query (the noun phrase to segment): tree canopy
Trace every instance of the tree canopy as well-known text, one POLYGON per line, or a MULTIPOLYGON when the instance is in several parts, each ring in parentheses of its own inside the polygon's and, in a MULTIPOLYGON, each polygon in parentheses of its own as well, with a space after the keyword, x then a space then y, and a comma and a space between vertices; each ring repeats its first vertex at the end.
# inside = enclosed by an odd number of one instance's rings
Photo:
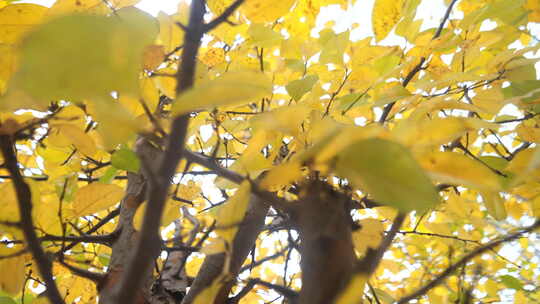
POLYGON ((431 0, 374 0, 370 24, 350 12, 361 0, 180 0, 176 13, 153 16, 135 7, 139 0, 57 0, 49 7, 17 0, 0 0, 0 303, 129 303, 146 304, 264 303, 335 304, 372 303, 540 303, 540 135, 540 80, 535 65, 539 59, 540 2, 536 0, 445 0, 436 6, 441 17, 433 26, 417 12, 431 0), (351 23, 325 21, 333 10, 335 19, 349 13, 351 23), (371 28, 373 35, 358 40, 358 31, 371 28))

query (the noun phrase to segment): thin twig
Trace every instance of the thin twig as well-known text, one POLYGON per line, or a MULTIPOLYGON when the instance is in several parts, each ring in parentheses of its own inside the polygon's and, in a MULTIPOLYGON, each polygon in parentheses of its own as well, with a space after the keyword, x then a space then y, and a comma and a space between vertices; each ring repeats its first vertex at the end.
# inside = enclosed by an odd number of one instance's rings
MULTIPOLYGON (((436 32, 432 38, 432 40, 437 39, 441 34, 453 8, 457 0, 453 0, 448 7, 442 20, 436 32)), ((426 57, 421 57, 420 62, 411 70, 402 83, 403 87, 406 87, 408 84, 421 69, 422 71, 422 67, 426 60, 426 57)), ((384 124, 387 118, 396 102, 393 102, 388 104, 384 107, 383 112, 379 120, 379 124, 384 124)))
POLYGON ((402 298, 398 301, 398 304, 404 304, 425 294, 430 290, 443 282, 447 277, 453 273, 459 268, 464 265, 465 265, 475 257, 495 248, 496 247, 504 243, 512 241, 520 237, 522 234, 530 232, 540 227, 540 219, 535 221, 535 223, 521 230, 511 234, 501 239, 492 241, 481 247, 479 247, 463 257, 457 262, 450 266, 433 280, 426 284, 416 291, 409 295, 402 298))
POLYGON ((4 164, 12 177, 13 183, 15 189, 19 211, 21 227, 27 243, 27 247, 32 254, 42 277, 45 283, 47 290, 47 296, 51 303, 56 304, 60 304, 64 303, 63 299, 54 280, 52 269, 52 264, 47 255, 43 249, 35 231, 32 214, 32 208, 33 208, 31 191, 29 186, 24 180, 19 170, 17 157, 14 148, 14 143, 12 139, 9 135, 2 135, 0 138, 0 144, 4 160, 4 164))

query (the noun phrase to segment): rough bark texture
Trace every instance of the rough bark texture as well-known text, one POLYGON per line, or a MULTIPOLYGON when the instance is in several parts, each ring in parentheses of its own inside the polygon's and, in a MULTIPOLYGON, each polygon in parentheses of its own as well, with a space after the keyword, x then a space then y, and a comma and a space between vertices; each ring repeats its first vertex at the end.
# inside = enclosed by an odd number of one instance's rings
POLYGON ((351 220, 348 210, 348 197, 331 189, 325 182, 313 181, 303 190, 304 194, 301 199, 293 219, 298 227, 301 241, 300 247, 302 278, 302 288, 300 292, 299 304, 327 304, 332 302, 348 281, 353 269, 353 265, 356 259, 352 240, 351 220))
MULTIPOLYGON (((133 220, 136 211, 139 206, 146 198, 146 180, 144 176, 144 169, 142 173, 134 173, 128 172, 128 180, 126 193, 120 204, 120 210, 119 221, 116 229, 121 232, 112 247, 112 252, 110 266, 105 281, 102 285, 100 292, 104 292, 109 291, 117 285, 125 270, 126 261, 130 259, 137 242, 137 232, 133 226, 133 220)), ((136 151, 141 159, 158 159, 160 151, 149 143, 144 140, 140 139, 137 143, 136 151)), ((139 289, 135 302, 137 304, 147 303, 144 299, 148 297, 149 288, 152 282, 151 269, 146 270, 145 288, 139 289)))
MULTIPOLYGON (((229 273, 232 279, 223 286, 215 299, 214 304, 226 304, 231 289, 235 282, 234 281, 244 261, 249 253, 264 225, 264 221, 268 210, 268 204, 262 203, 258 197, 252 194, 246 215, 236 235, 232 250, 229 273)), ((188 304, 192 303, 197 295, 206 288, 218 277, 222 274, 225 261, 225 254, 214 254, 206 257, 200 270, 188 293, 181 304, 188 304)))

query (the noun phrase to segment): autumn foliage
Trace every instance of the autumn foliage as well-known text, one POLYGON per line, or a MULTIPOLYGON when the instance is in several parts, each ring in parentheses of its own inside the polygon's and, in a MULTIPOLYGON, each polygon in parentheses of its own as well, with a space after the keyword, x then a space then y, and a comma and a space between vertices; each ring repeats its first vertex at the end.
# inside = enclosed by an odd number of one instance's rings
POLYGON ((139 0, 58 0, 50 7, 13 0, 0 0, 0 303, 133 303, 142 304, 271 303, 325 304, 384 303, 540 303, 540 147, 540 83, 535 65, 540 58, 540 2, 536 0, 373 0, 370 25, 353 14, 366 0, 181 0, 176 13, 153 16, 135 7, 139 0), (422 19, 427 9, 440 10, 435 21, 422 19), (337 19, 352 16, 349 23, 337 19))

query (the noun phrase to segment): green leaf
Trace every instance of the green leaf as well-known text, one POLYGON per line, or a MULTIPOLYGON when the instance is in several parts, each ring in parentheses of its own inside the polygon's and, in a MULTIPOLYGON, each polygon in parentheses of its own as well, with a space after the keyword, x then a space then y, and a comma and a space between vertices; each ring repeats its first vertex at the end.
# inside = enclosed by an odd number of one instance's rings
POLYGON ((343 64, 343 58, 346 48, 350 42, 349 37, 349 32, 347 31, 339 34, 335 34, 332 32, 331 38, 327 40, 323 47, 320 55, 319 62, 323 64, 328 63, 332 63, 343 64))
POLYGON ((118 170, 116 167, 109 167, 101 177, 100 176, 99 182, 102 183, 106 184, 110 184, 114 178, 117 174, 118 170))
MULTIPOLYGON (((509 99, 509 98, 527 95, 528 94, 540 88, 540 80, 529 80, 525 81, 517 82, 513 82, 510 86, 502 89, 505 98, 509 99)), ((535 91, 531 96, 522 99, 522 101, 527 102, 532 102, 540 97, 540 92, 535 91)))
POLYGON ((229 72, 213 80, 205 81, 184 93, 179 96, 173 105, 172 110, 173 114, 180 114, 195 110, 203 109, 226 105, 232 105, 250 101, 254 101, 272 93, 272 84, 268 78, 262 73, 256 72, 229 72))
POLYGON ((280 34, 272 30, 271 26, 264 26, 263 24, 259 24, 255 23, 256 24, 252 24, 248 30, 248 34, 251 38, 251 41, 253 45, 263 48, 268 48, 277 45, 281 41, 282 37, 280 34))
POLYGON ((510 275, 504 275, 499 277, 501 281, 505 286, 512 289, 519 290, 523 289, 523 285, 521 281, 518 279, 510 275))
POLYGON ((338 108, 343 111, 347 111, 351 108, 362 105, 367 103, 370 96, 368 94, 358 93, 353 93, 346 95, 342 96, 337 99, 338 103, 338 108))
POLYGON ((0 297, 0 304, 16 304, 16 303, 12 298, 6 297, 0 297))
POLYGON ((288 93, 291 97, 297 101, 299 101, 302 97, 306 93, 311 90, 314 85, 318 80, 318 76, 314 75, 309 75, 302 78, 304 79, 295 80, 286 85, 286 89, 288 93))
POLYGON ((439 196, 430 180, 408 150, 400 144, 380 138, 371 138, 354 143, 340 153, 336 167, 338 173, 349 180, 353 185, 365 191, 378 202, 392 206, 406 212, 412 210, 425 211, 439 203, 439 196))
MULTIPOLYGON (((151 16, 135 8, 118 9, 118 16, 114 15, 110 17, 90 15, 69 15, 57 18, 39 27, 28 35, 22 44, 20 66, 14 77, 12 90, 23 90, 32 97, 38 99, 74 99, 78 100, 106 96, 113 91, 129 92, 134 94, 138 93, 138 80, 142 54, 145 46, 153 42, 158 32, 158 27, 151 16)), ((16 100, 8 100, 16 103, 16 100)))
POLYGON ((133 172, 135 173, 139 171, 140 167, 140 161, 136 153, 129 149, 125 148, 122 148, 114 153, 111 158, 111 162, 112 166, 118 169, 133 172))

